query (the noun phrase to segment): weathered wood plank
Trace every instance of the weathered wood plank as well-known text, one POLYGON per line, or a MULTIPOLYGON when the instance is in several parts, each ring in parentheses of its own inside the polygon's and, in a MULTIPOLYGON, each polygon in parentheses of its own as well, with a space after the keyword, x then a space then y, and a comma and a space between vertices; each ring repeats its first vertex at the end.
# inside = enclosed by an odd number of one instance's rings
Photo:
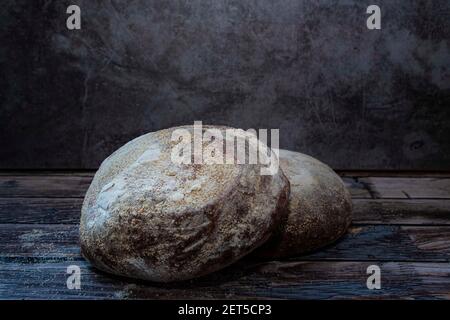
POLYGON ((374 197, 379 198, 409 198, 416 199, 420 198, 439 199, 450 199, 450 178, 423 178, 381 177, 370 177, 366 178, 360 178, 358 181, 368 187, 374 197))
POLYGON ((67 175, 74 176, 78 176, 93 177, 96 171, 94 170, 74 169, 70 170, 66 169, 35 169, 13 170, 8 170, 2 169, 0 172, 0 176, 69 176, 67 175))
POLYGON ((12 223, 35 224, 78 224, 79 222, 83 200, 82 198, 0 198, 0 223, 12 223))
MULTIPOLYGON (((354 215, 353 224, 397 224, 420 225, 450 225, 450 200, 446 199, 353 199, 354 215)), ((78 224, 83 200, 82 198, 0 198, 0 223, 50 224, 78 224)))
MULTIPOLYGON (((15 176, 0 175, 0 197, 84 197, 85 194, 92 180, 92 175, 87 174, 85 175, 61 174, 53 175, 35 174, 37 175, 13 175, 15 176)), ((343 180, 354 198, 371 198, 370 194, 364 185, 351 178, 347 177, 343 180)))
MULTIPOLYGON (((450 227, 444 226, 414 227, 380 225, 376 226, 352 226, 349 233, 336 243, 322 250, 303 256, 290 259, 293 260, 361 260, 400 261, 450 261, 450 227)), ((62 258, 81 259, 78 241, 78 225, 28 225, 2 224, 0 228, 0 258, 45 258, 49 259, 62 258)))
POLYGON ((61 175, 33 175, 31 176, 0 176, 0 197, 83 197, 93 177, 87 176, 61 175))
POLYGON ((411 226, 406 226, 402 229, 407 233, 418 249, 427 251, 431 251, 443 253, 450 255, 450 230, 448 227, 444 228, 435 228, 411 226), (446 235, 442 235, 443 231, 447 233, 446 235))
POLYGON ((89 173, 79 175, 59 173, 32 175, 0 175, 0 298, 51 298, 60 299, 133 298, 293 298, 299 299, 374 298, 450 298, 450 201, 447 197, 449 179, 437 178, 373 177, 361 178, 345 177, 344 181, 351 191, 354 205, 354 225, 342 240, 324 249, 304 256, 288 259, 282 262, 263 262, 248 258, 227 269, 204 278, 181 284, 161 285, 126 280, 94 271, 80 255, 78 240, 78 223, 83 197, 92 177, 89 173), (370 291, 365 287, 366 269, 369 264, 380 265, 382 272, 382 291, 370 291), (71 264, 79 265, 82 270, 82 290, 67 290, 66 285, 66 267, 71 264))
POLYGON ((349 177, 344 177, 342 178, 343 180, 345 185, 349 191, 353 199, 362 198, 360 199, 372 198, 368 188, 364 184, 359 182, 357 178, 349 177))
POLYGON ((269 262, 265 263, 249 262, 241 262, 224 270, 205 277, 182 283, 168 284, 158 284, 115 277, 96 271, 86 261, 64 261, 44 263, 0 263, 0 298, 5 299, 148 299, 197 299, 228 298, 233 299, 260 298, 323 299, 351 299, 414 298, 418 299, 441 298, 450 298, 450 264, 444 263, 366 262, 351 261, 345 262, 304 261, 300 262, 269 262), (372 264, 377 264, 381 270, 381 290, 370 290, 366 288, 367 267, 372 264), (70 265, 78 265, 81 270, 81 290, 69 290, 66 285, 67 277, 66 269, 70 265))
MULTIPOLYGON (((370 198, 374 197, 383 198, 441 198, 446 199, 450 198, 450 178, 446 177, 427 178, 383 177, 365 177, 361 178, 343 177, 345 183, 351 193, 353 198, 370 198)), ((83 175, 65 174, 49 175, 38 174, 34 175, 0 175, 0 197, 83 197, 92 179, 92 175, 87 174, 83 175)))
POLYGON ((409 170, 335 170, 341 177, 356 177, 360 178, 365 177, 389 177, 396 178, 394 177, 413 178, 450 178, 450 171, 425 171, 415 170, 413 171, 409 170))
POLYGON ((324 249, 303 257, 295 258, 293 260, 317 259, 336 260, 369 260, 392 261, 450 261, 450 252, 447 247, 450 246, 450 227, 418 227, 414 226, 408 227, 404 226, 372 225, 370 226, 355 226, 351 227, 347 235, 344 236, 342 240, 324 249))
POLYGON ((32 225, 4 224, 0 226, 0 257, 25 257, 48 258, 80 258, 80 250, 78 242, 79 237, 78 232, 78 225, 44 225, 40 224, 32 225))
MULTIPOLYGON (((0 197, 53 197, 62 197, 79 198, 84 196, 92 180, 92 175, 87 174, 83 175, 63 174, 53 174, 49 175, 38 174, 34 175, 13 175, 15 176, 0 175, 0 197)), ((354 178, 343 178, 344 182, 349 189, 353 198, 370 198, 370 194, 363 184, 359 183, 354 178)))
MULTIPOLYGON (((395 177, 418 178, 450 178, 450 171, 425 171, 413 170, 415 171, 407 170, 342 170, 338 169, 334 171, 342 177, 356 178, 359 177, 395 177)), ((9 169, 0 169, 0 176, 14 176, 18 175, 20 176, 41 175, 48 176, 63 175, 86 176, 93 177, 96 171, 95 169, 31 169, 25 170, 9 169)))
POLYGON ((450 225, 450 200, 446 199, 353 199, 353 204, 354 224, 382 224, 415 225, 450 225))

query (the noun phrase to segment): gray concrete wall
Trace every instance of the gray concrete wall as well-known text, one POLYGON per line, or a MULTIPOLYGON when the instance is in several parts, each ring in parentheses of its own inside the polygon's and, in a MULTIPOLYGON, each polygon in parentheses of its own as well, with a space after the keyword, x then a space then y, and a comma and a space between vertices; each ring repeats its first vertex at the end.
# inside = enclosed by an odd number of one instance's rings
POLYGON ((310 154, 338 169, 410 169, 431 170, 450 169, 450 2, 446 0, 329 1, 285 0, 185 0, 126 1, 92 0, 51 1, 5 0, 0 11, 0 142, 0 168, 95 168, 109 154, 128 140, 147 132, 200 120, 209 124, 223 124, 244 128, 280 128, 281 147, 310 154), (82 31, 69 31, 66 27, 66 9, 69 4, 78 4, 82 10, 82 31), (371 4, 378 4, 382 10, 382 30, 367 30, 365 9, 371 4))

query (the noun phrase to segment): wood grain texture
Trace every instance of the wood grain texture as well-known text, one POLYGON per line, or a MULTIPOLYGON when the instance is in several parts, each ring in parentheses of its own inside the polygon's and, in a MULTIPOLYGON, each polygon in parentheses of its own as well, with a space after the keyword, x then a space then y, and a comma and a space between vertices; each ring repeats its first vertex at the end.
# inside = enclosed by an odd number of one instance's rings
POLYGON ((80 219, 81 211, 83 200, 82 198, 0 198, 0 223, 36 224, 78 224, 80 219))
POLYGON ((143 282, 111 276, 95 270, 81 257, 78 242, 78 223, 84 194, 93 176, 93 172, 68 173, 61 172, 31 173, 18 172, 14 174, 0 174, 0 299, 221 299, 232 298, 237 299, 260 298, 317 299, 450 299, 450 199, 446 199, 448 179, 440 176, 426 177, 372 177, 345 176, 344 180, 352 195, 354 207, 354 220, 348 234, 336 243, 313 253, 280 261, 264 261, 249 257, 226 269, 202 278, 182 283, 166 285, 143 282), (372 264, 380 265, 382 275, 382 290, 370 290, 366 289, 367 267, 372 264), (82 272, 82 290, 69 290, 66 286, 67 275, 66 268, 70 265, 78 265, 82 272))
POLYGON ((59 258, 80 258, 80 249, 78 243, 78 225, 45 225, 41 224, 31 225, 9 224, 4 224, 0 226, 0 257, 15 258, 44 258, 48 259, 59 258))
MULTIPOLYGON (((41 174, 37 175, 0 175, 0 197, 49 197, 53 198, 64 197, 70 197, 79 198, 84 196, 93 178, 93 174, 82 174, 78 175, 68 174, 41 174)), ((353 178, 347 177, 342 179, 354 198, 371 198, 370 194, 366 187, 353 178)))
MULTIPOLYGON (((350 228, 349 233, 336 243, 326 248, 310 254, 289 260, 343 260, 417 261, 432 261, 441 262, 450 260, 450 227, 446 226, 435 227, 431 226, 425 227, 412 227, 379 225, 380 226, 355 226, 350 228)), ((35 225, 3 224, 0 228, 0 258, 38 258, 55 259, 60 258, 81 259, 78 241, 78 225, 45 225, 39 224, 35 225)))
POLYGON ((0 278, 4 279, 0 285, 0 297, 8 299, 49 299, 189 299, 238 299, 261 298, 308 299, 377 299, 386 298, 395 299, 450 298, 450 271, 448 263, 367 262, 354 261, 342 262, 309 261, 295 262, 270 262, 262 263, 252 262, 240 263, 205 277, 181 283, 167 284, 157 284, 113 277, 94 270, 89 264, 83 261, 64 261, 45 263, 0 263, 0 278), (375 263, 380 267, 382 274, 382 290, 368 290, 366 286, 367 275, 366 271, 368 266, 375 263), (66 286, 67 277, 66 270, 69 265, 78 265, 81 270, 81 290, 69 290, 66 286))
POLYGON ((30 175, 24 176, 20 175, 16 176, 0 176, 0 197, 57 197, 83 197, 92 180, 92 176, 76 176, 68 174, 70 175, 30 175))
POLYGON ((434 177, 443 178, 450 178, 450 171, 434 171, 412 170, 403 170, 399 171, 395 170, 387 170, 380 169, 376 170, 334 170, 342 177, 388 177, 419 178, 436 178, 434 177))
POLYGON ((450 256, 447 249, 450 244, 450 227, 436 227, 428 226, 424 227, 406 226, 371 225, 369 226, 354 226, 350 228, 348 233, 338 242, 326 248, 313 253, 298 259, 340 260, 362 260, 401 261, 450 261, 450 256), (446 247, 446 251, 441 249, 446 247))
MULTIPOLYGON (((375 199, 353 198, 353 224, 356 225, 364 224, 419 225, 450 225, 450 200, 446 199, 375 199)), ((0 223, 31 224, 79 224, 81 208, 83 202, 83 198, 0 198, 0 223)))
POLYGON ((353 204, 354 224, 385 224, 408 225, 450 225, 450 200, 446 199, 353 199, 353 204))
POLYGON ((361 198, 362 199, 367 199, 372 198, 372 196, 369 189, 368 189, 366 185, 358 181, 358 178, 352 177, 342 177, 342 179, 345 185, 349 191, 353 199, 361 198))
POLYGON ((450 178, 439 177, 431 178, 416 178, 394 177, 370 177, 366 178, 360 178, 359 182, 367 186, 371 193, 376 198, 392 198, 415 199, 425 198, 446 199, 450 199, 450 178))

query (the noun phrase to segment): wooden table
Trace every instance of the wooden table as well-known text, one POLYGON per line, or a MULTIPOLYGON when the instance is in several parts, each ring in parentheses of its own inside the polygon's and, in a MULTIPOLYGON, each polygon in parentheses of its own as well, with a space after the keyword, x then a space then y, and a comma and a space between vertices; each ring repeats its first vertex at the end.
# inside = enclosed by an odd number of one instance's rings
POLYGON ((93 172, 1 172, 0 177, 0 299, 71 299, 75 298, 92 299, 145 298, 159 299, 170 298, 237 298, 350 299, 367 298, 450 299, 450 174, 406 174, 350 172, 341 173, 353 196, 354 208, 354 222, 349 232, 341 241, 324 249, 307 255, 286 260, 265 262, 246 259, 224 270, 203 278, 183 283, 167 285, 141 282, 110 276, 96 271, 81 257, 78 242, 78 224, 83 196, 92 178, 93 172), (381 268, 381 290, 368 290, 366 284, 368 266, 376 264, 381 268), (67 288, 67 268, 72 264, 81 268, 81 290, 71 290, 67 288))

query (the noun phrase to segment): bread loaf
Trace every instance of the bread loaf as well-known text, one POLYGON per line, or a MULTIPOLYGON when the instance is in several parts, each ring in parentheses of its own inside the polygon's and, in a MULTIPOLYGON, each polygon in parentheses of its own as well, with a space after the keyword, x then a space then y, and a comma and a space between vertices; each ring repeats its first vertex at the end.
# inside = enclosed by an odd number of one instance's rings
MULTIPOLYGON (((104 161, 95 176, 84 200, 80 226, 80 239, 83 256, 99 269, 118 275, 160 282, 180 281, 204 275, 229 265, 264 243, 283 217, 289 194, 289 183, 280 169, 275 175, 260 175, 260 164, 178 164, 171 161, 171 151, 175 142, 170 140, 175 127, 144 135, 124 145, 104 161)), ((193 126, 182 127, 192 133, 193 126)), ((226 129, 217 127, 221 132, 226 129)))
POLYGON ((267 243, 257 250, 256 255, 267 258, 280 258, 294 256, 320 248, 333 242, 345 233, 351 223, 352 209, 351 197, 342 180, 331 168, 319 161, 309 156, 296 152, 284 150, 280 150, 279 157, 281 168, 290 182, 290 193, 287 219, 278 232, 267 243))

